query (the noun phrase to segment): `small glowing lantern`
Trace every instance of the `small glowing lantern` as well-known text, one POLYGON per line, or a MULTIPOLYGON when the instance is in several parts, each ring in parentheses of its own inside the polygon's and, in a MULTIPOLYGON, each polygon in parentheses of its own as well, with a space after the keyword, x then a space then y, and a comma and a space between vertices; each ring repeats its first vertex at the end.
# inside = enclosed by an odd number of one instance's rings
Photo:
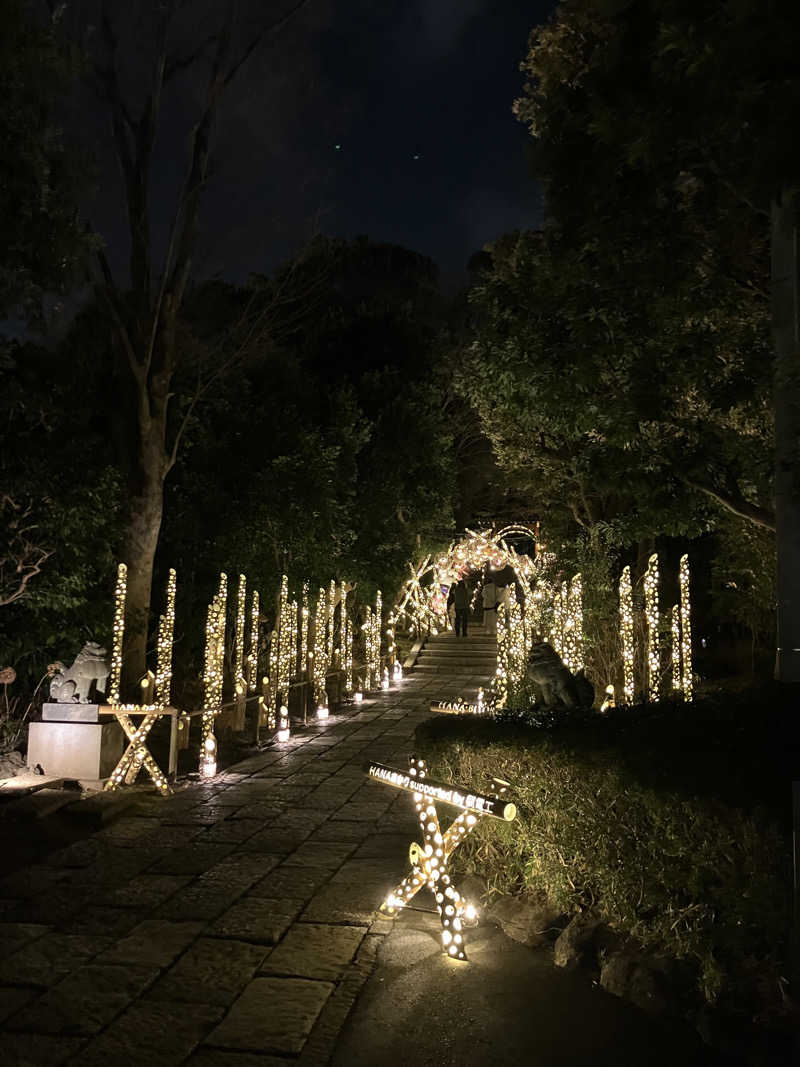
POLYGON ((329 710, 327 704, 321 704, 317 706, 316 713, 316 718, 319 720, 324 720, 328 718, 329 714, 329 710))
POLYGON ((203 754, 201 764, 201 771, 202 777, 213 777, 217 772, 217 744, 213 733, 208 733, 203 743, 203 754))
POLYGON ((387 691, 390 687, 390 683, 388 667, 384 667, 384 668, 381 686, 383 691, 387 691))
POLYGON ((288 709, 286 705, 281 705, 279 715, 279 726, 276 739, 280 742, 288 741, 290 737, 290 726, 288 709))

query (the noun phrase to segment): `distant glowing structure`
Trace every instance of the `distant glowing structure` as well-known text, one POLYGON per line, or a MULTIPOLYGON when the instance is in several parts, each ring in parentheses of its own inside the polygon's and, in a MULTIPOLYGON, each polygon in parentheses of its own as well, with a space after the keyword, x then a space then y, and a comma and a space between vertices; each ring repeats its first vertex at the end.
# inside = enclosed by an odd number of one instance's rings
POLYGON ((647 630, 648 695, 650 700, 657 701, 659 697, 660 667, 659 612, 659 577, 658 554, 654 553, 650 556, 644 580, 645 611, 647 630))
POLYGON ((689 701, 693 699, 692 635, 691 625, 690 582, 689 556, 685 554, 680 558, 679 573, 680 596, 681 646, 682 678, 682 689, 685 700, 689 701))
POLYGON ((619 612, 622 653, 623 677, 623 703, 632 705, 634 698, 634 621, 631 576, 630 566, 626 566, 622 572, 619 585, 619 612))
POLYGON ((123 563, 119 563, 117 571, 117 579, 115 591, 115 607, 112 638, 112 652, 109 677, 108 696, 109 703, 115 706, 120 704, 120 694, 123 644, 125 625, 125 611, 127 592, 127 566, 123 563))

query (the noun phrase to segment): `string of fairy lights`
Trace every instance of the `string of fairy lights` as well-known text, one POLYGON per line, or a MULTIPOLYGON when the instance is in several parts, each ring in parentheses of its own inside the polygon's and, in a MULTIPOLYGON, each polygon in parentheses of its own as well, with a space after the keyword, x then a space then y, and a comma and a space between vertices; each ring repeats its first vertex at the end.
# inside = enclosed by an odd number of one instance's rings
MULTIPOLYGON (((288 575, 282 575, 274 628, 265 651, 268 667, 258 699, 258 720, 282 742, 290 738, 289 696, 294 682, 310 681, 318 719, 328 717, 327 679, 332 669, 342 671, 344 693, 360 704, 363 694, 401 682, 403 675, 397 652, 397 627, 416 637, 448 627, 446 591, 470 570, 511 567, 515 577, 497 603, 498 659, 491 691, 479 694, 481 714, 492 714, 525 679, 531 645, 546 635, 572 673, 585 667, 582 575, 555 583, 551 576, 554 558, 538 544, 535 559, 518 552, 504 540, 512 533, 535 537, 539 534, 525 527, 509 527, 499 533, 469 531, 466 539, 435 560, 429 556, 411 574, 383 629, 382 592, 360 610, 364 661, 363 677, 354 677, 354 625, 348 609, 348 584, 334 580, 320 589, 312 612, 308 582, 303 581, 297 599, 290 599, 288 575)), ((152 693, 152 703, 121 704, 121 690, 128 567, 119 563, 115 591, 108 699, 129 739, 129 746, 107 787, 132 782, 141 767, 145 767, 159 790, 168 791, 168 783, 147 749, 146 738, 154 722, 170 709, 177 577, 174 569, 168 572, 164 613, 159 617, 155 674, 147 673, 141 684, 143 695, 152 693), (144 716, 136 727, 129 715, 144 716)), ((693 690, 689 555, 681 556, 679 568, 679 599, 662 619, 660 607, 661 576, 658 553, 652 553, 642 578, 644 647, 639 658, 645 679, 638 697, 657 701, 664 686, 690 701, 693 690)), ((211 777, 217 769, 216 721, 223 708, 228 590, 227 574, 222 573, 206 614, 200 773, 211 777)), ((261 615, 259 593, 252 591, 248 616, 246 575, 239 574, 232 639, 232 681, 237 700, 258 689, 261 615)), ((619 626, 622 667, 622 704, 635 701, 636 632, 631 567, 624 567, 619 582, 619 626)), ((607 684, 603 709, 615 705, 614 684, 607 684)))
MULTIPOLYGON (((681 556, 679 564, 679 601, 669 609, 662 626, 660 603, 661 577, 658 554, 650 555, 642 581, 644 597, 645 646, 643 653, 645 681, 640 697, 655 702, 661 697, 665 676, 669 674, 669 689, 689 702, 693 696, 693 679, 690 584, 690 571, 688 554, 681 556), (663 647, 664 633, 669 633, 669 650, 663 647), (662 664, 666 662, 668 650, 669 672, 662 669, 662 664)), ((619 620, 623 673, 623 703, 630 704, 635 702, 635 668, 636 658, 633 592, 630 567, 626 566, 622 572, 619 584, 619 620)))

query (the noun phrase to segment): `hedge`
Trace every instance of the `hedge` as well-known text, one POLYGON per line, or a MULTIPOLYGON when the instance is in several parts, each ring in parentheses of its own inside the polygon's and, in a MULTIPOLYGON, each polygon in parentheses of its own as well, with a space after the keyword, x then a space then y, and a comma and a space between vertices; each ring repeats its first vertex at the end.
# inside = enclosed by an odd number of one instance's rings
POLYGON ((461 867, 487 876, 491 890, 514 892, 529 889, 544 893, 551 904, 568 914, 590 907, 618 933, 632 936, 649 951, 695 962, 699 993, 705 1001, 751 1016, 778 1009, 786 978, 791 909, 791 773, 796 753, 782 708, 743 696, 736 700, 618 710, 606 718, 595 716, 491 721, 445 716, 422 723, 417 732, 417 751, 428 759, 430 775, 486 791, 495 775, 514 785, 520 811, 514 824, 483 820, 456 856, 461 867))

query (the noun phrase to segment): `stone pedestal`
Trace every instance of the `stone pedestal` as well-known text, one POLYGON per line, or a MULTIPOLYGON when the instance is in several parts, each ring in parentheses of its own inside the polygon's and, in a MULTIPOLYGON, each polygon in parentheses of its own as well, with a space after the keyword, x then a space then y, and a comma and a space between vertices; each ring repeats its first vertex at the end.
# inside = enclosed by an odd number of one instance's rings
POLYGON ((71 722, 96 723, 100 721, 98 704, 57 702, 48 702, 43 704, 42 721, 71 722))
MULTIPOLYGON (((95 780, 109 777, 122 756, 124 748, 124 733, 117 720, 107 722, 67 721, 45 721, 29 723, 27 762, 30 767, 40 766, 46 775, 54 775, 75 780, 95 780)), ((86 709, 92 705, 54 705, 58 707, 86 709)))

